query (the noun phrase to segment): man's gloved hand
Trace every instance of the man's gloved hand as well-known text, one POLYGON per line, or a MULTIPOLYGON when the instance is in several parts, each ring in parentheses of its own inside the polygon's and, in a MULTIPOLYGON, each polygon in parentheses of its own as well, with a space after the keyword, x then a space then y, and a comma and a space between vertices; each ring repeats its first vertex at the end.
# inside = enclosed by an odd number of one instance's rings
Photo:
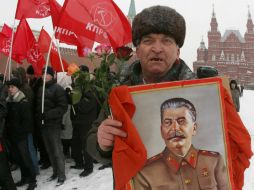
POLYGON ((202 78, 206 78, 218 76, 218 70, 216 68, 209 66, 200 66, 202 67, 198 67, 197 70, 197 76, 199 79, 202 78))

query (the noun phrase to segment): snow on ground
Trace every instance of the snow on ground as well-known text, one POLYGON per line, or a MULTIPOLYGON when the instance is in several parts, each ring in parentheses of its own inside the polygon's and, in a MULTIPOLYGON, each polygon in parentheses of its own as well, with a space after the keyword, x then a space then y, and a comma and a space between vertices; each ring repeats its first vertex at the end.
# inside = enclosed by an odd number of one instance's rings
MULTIPOLYGON (((248 90, 250 91, 245 90, 243 96, 240 100, 241 105, 240 110, 240 115, 242 119, 242 120, 249 132, 251 136, 252 142, 252 150, 254 153, 254 107, 254 90, 248 90)), ((245 183, 243 189, 244 190, 254 190, 254 155, 251 160, 251 162, 250 166, 245 172, 245 183)))
MULTIPOLYGON (((39 176, 37 176, 37 186, 36 190, 82 190, 112 190, 113 188, 113 183, 112 170, 111 168, 107 168, 103 170, 98 170, 98 167, 102 166, 100 165, 102 164, 94 164, 94 172, 90 175, 86 177, 82 178, 79 177, 79 175, 82 171, 83 170, 70 169, 70 166, 75 164, 72 160, 67 160, 66 163, 66 175, 67 179, 63 185, 56 187, 57 180, 49 182, 47 182, 47 180, 52 174, 52 168, 50 168, 46 170, 41 170, 39 176)), ((16 182, 16 181, 20 180, 20 172, 17 170, 13 172, 14 181, 16 182)), ((28 185, 24 185, 26 186, 19 187, 18 190, 24 190, 26 189, 28 185)))
MULTIPOLYGON (((98 164, 95 164, 94 171, 92 174, 84 178, 79 178, 79 173, 83 172, 80 170, 70 169, 70 165, 74 164, 72 160, 66 160, 66 169, 67 179, 62 186, 56 187, 56 181, 51 182, 47 182, 47 180, 52 174, 52 169, 42 170, 37 178, 38 184, 37 190, 82 190, 113 190, 113 183, 112 170, 111 168, 107 168, 103 170, 98 170, 98 167, 102 165, 98 164)), ((253 105, 254 107, 254 91, 245 90, 242 99, 241 97, 241 102, 240 115, 246 127, 249 131, 251 135, 252 141, 252 149, 254 153, 254 111, 253 105)), ((245 184, 242 190, 254 190, 254 157, 252 157, 250 167, 246 170, 245 175, 245 184)), ((13 172, 14 181, 17 182, 20 178, 20 173, 18 170, 13 172)), ((27 186, 19 187, 18 190, 25 190, 27 186)))

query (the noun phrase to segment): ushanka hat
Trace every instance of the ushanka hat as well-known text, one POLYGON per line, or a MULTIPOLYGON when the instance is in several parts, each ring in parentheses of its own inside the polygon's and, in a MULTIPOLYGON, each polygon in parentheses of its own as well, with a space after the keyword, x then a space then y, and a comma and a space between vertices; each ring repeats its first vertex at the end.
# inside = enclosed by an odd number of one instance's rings
POLYGON ((34 70, 32 66, 33 65, 29 65, 26 70, 26 73, 32 75, 34 75, 34 70))
MULTIPOLYGON (((48 66, 46 70, 47 70, 46 73, 52 76, 53 77, 54 77, 54 73, 55 73, 52 67, 48 66)), ((45 73, 45 69, 44 67, 42 73, 44 74, 45 73)))
POLYGON ((132 26, 132 34, 133 42, 134 46, 140 45, 139 44, 143 36, 153 33, 158 34, 164 34, 169 36, 173 38, 178 46, 181 48, 184 42, 186 29, 185 22, 185 21, 182 15, 181 15, 173 9, 169 7, 165 6, 152 6, 152 7, 144 9, 143 11, 136 15, 133 21, 132 26))

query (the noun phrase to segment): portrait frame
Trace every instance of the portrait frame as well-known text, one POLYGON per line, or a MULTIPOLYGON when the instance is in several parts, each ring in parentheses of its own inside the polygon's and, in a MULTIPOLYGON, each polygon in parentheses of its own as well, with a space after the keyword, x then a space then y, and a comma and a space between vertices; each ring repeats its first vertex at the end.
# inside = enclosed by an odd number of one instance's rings
MULTIPOLYGON (((144 146, 147 154, 146 157, 147 161, 160 154, 165 147, 165 143, 162 138, 160 128, 161 123, 160 116, 160 107, 161 103, 168 99, 177 97, 186 99, 193 103, 197 112, 197 133, 193 138, 193 145, 200 150, 208 150, 212 152, 218 152, 222 156, 226 166, 228 183, 231 190, 233 185, 232 167, 226 121, 225 106, 223 95, 223 80, 220 78, 215 77, 215 78, 202 79, 185 81, 169 82, 153 84, 133 86, 128 87, 128 91, 135 106, 134 114, 132 115, 131 119, 144 146)), ((114 116, 118 117, 116 113, 116 110, 112 110, 114 116)))

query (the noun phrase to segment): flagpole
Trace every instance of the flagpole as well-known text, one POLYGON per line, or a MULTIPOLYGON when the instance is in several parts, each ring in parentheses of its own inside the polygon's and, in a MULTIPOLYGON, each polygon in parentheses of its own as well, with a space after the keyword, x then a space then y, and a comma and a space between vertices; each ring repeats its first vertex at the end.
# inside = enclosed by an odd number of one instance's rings
MULTIPOLYGON (((61 66, 62 72, 65 72, 64 69, 61 56, 59 45, 58 40, 55 39, 54 36, 52 37, 56 40, 56 44, 59 58, 61 66)), ((67 79, 66 81, 66 77, 64 77, 65 83, 68 84, 67 79)), ((53 39, 52 38, 52 40, 53 40, 53 39)))
MULTIPOLYGON (((56 30, 56 26, 53 32, 49 48, 47 56, 46 64, 45 66, 43 80, 42 95, 42 114, 44 114, 44 109, 45 93, 45 89, 46 77, 47 69, 49 62, 50 50, 51 52, 53 42, 53 38, 55 34, 56 30)), ((44 120, 42 118, 42 124, 44 124, 44 120)))
POLYGON ((11 67, 12 63, 11 59, 12 53, 12 48, 14 36, 15 21, 15 17, 14 20, 12 31, 11 44, 10 49, 9 56, 7 60, 7 65, 9 66, 9 70, 8 74, 9 74, 8 78, 10 81, 11 71, 11 67))
POLYGON ((7 71, 9 64, 9 57, 8 55, 6 66, 5 66, 4 79, 3 83, 5 83, 7 71))
MULTIPOLYGON (((57 38, 56 40, 56 44, 58 52, 59 57, 62 70, 64 73, 64 69, 61 56, 59 45, 57 38)), ((73 111, 74 115, 76 115, 76 113, 73 104, 71 107, 73 111)), ((66 81, 66 77, 64 77, 65 83, 68 84, 67 79, 66 81)))
MULTIPOLYGON (((58 54, 60 61, 62 72, 64 72, 64 69, 61 56, 59 45, 58 40, 56 40, 56 42, 58 54)), ((66 80, 66 82, 67 82, 67 81, 66 80)))

